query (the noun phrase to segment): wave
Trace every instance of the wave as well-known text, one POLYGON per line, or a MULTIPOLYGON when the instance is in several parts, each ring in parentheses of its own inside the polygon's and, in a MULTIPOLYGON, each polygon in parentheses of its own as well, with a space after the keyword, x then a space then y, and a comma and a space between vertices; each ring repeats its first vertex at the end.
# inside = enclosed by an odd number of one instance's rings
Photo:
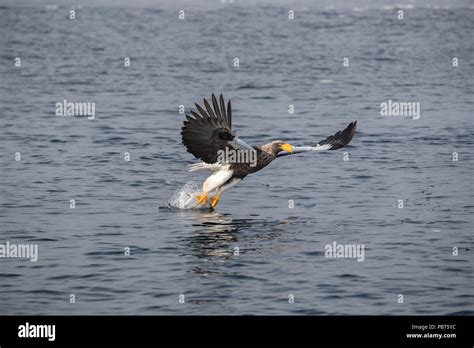
POLYGON ((184 186, 179 189, 175 191, 173 195, 168 202, 168 206, 179 209, 208 209, 211 207, 209 203, 205 205, 198 204, 197 196, 202 192, 201 186, 196 183, 192 181, 188 181, 184 186))

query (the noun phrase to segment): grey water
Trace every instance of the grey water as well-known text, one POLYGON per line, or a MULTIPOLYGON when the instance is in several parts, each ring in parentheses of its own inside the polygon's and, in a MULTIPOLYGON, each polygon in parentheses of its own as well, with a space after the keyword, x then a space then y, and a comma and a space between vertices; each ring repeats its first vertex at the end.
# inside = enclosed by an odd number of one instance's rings
POLYGON ((4 1, 0 9, 0 243, 38 244, 38 261, 0 257, 0 314, 188 314, 437 315, 474 315, 473 264, 473 176, 474 8, 469 1, 386 2, 240 2, 236 1, 164 2, 117 5, 113 2, 60 3, 4 1), (296 145, 312 145, 358 119, 358 131, 348 149, 283 157, 225 193, 215 211, 171 209, 167 202, 185 183, 201 184, 206 174, 187 172, 187 165, 197 161, 181 145, 180 130, 185 116, 178 111, 183 104, 187 112, 213 92, 232 99, 234 127, 241 138, 253 145, 282 139, 296 145), (63 101, 95 103, 96 118, 56 116, 55 104, 63 101), (389 100, 420 103, 420 118, 380 115, 380 104, 389 100), (365 260, 326 257, 325 246, 332 243, 365 245, 365 260), (288 19, 289 9, 295 10, 295 19, 288 19), (185 20, 178 19, 179 10, 185 10, 185 20), (130 57, 130 67, 124 67, 124 57, 130 57), (398 9, 404 10, 404 19, 398 19, 398 9), (75 19, 69 19, 71 9, 75 9, 75 19))

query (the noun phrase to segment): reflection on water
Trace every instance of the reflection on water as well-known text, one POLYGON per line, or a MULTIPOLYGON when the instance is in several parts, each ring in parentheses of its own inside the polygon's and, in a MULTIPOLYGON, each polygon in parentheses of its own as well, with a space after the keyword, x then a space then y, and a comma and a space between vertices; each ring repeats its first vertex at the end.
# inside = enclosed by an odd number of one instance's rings
POLYGON ((201 267, 193 266, 193 272, 198 273, 211 274, 216 272, 207 267, 203 270, 204 265, 214 266, 240 255, 242 251, 251 252, 262 248, 262 244, 266 243, 292 233, 297 230, 290 228, 294 225, 299 226, 303 223, 316 222, 314 218, 295 217, 291 216, 284 219, 259 218, 257 214, 256 218, 239 218, 212 210, 177 210, 165 208, 175 212, 177 217, 183 220, 187 220, 191 223, 191 227, 186 234, 178 238, 183 250, 183 255, 191 255, 199 259, 201 267))
POLYGON ((208 211, 197 210, 193 211, 183 211, 176 214, 180 217, 190 219, 193 227, 192 230, 193 232, 181 239, 186 245, 187 252, 201 259, 207 259, 211 261, 228 259, 238 252, 231 246, 238 241, 237 235, 241 227, 238 222, 234 221, 230 215, 226 215, 215 211, 208 211))

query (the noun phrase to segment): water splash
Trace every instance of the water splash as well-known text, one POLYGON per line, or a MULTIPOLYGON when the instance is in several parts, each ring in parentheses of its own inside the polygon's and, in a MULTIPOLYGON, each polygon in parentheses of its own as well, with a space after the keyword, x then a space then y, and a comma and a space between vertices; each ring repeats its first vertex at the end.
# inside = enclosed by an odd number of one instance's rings
POLYGON ((175 191, 173 195, 168 202, 168 205, 171 207, 181 209, 207 209, 211 208, 210 202, 204 205, 198 204, 197 196, 202 193, 202 189, 200 185, 192 181, 188 181, 184 186, 179 189, 175 191))

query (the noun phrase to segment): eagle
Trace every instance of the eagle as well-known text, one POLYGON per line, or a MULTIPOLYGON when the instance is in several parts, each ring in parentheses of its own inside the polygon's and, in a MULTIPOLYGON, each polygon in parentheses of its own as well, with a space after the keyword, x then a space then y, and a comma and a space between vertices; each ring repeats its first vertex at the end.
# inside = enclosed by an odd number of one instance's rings
POLYGON ((288 142, 281 140, 277 140, 264 144, 252 146, 239 138, 232 126, 232 110, 230 98, 226 104, 222 93, 218 100, 213 93, 211 99, 212 105, 205 98, 202 106, 196 103, 197 112, 193 110, 190 111, 191 115, 186 115, 181 131, 182 141, 188 152, 202 162, 189 165, 189 171, 209 171, 213 173, 203 182, 202 191, 196 197, 198 205, 209 205, 214 209, 224 192, 237 184, 250 174, 260 171, 277 158, 304 152, 334 150, 342 148, 350 143, 356 131, 357 121, 352 122, 343 130, 338 132, 311 146, 294 146, 288 142))

